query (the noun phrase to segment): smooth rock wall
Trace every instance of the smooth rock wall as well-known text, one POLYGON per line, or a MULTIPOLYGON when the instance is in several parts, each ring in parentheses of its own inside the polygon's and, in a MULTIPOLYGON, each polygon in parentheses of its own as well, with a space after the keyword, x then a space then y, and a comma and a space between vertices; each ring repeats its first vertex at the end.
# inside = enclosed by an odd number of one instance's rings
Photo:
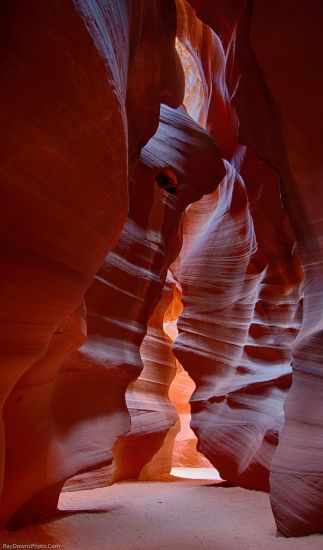
POLYGON ((67 388, 57 387, 60 367, 64 358, 85 340, 85 315, 80 313, 84 295, 107 254, 115 245, 128 214, 128 158, 130 168, 138 158, 142 147, 154 133, 158 125, 161 101, 177 108, 183 98, 183 72, 175 49, 176 9, 173 1, 130 0, 60 1, 52 5, 34 0, 26 3, 4 1, 1 10, 2 45, 1 126, 3 130, 1 153, 1 256, 1 361, 0 488, 3 481, 0 520, 2 525, 15 515, 12 524, 19 525, 55 511, 60 489, 66 478, 100 459, 95 440, 89 442, 80 437, 79 426, 85 427, 88 417, 97 417, 97 405, 86 395, 80 394, 81 403, 67 376, 67 388), (76 413, 80 406, 81 416, 76 413))

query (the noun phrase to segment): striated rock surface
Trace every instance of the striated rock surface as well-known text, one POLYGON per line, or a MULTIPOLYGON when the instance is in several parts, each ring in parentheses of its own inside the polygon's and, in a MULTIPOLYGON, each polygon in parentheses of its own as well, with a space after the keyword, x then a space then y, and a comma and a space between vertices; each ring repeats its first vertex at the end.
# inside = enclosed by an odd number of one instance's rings
POLYGON ((297 250, 304 272, 304 287, 303 318, 299 335, 291 346, 293 373, 293 384, 285 406, 286 421, 280 436, 280 442, 273 461, 270 486, 272 506, 279 531, 288 536, 301 535, 323 531, 322 516, 322 479, 321 410, 322 316, 321 297, 323 293, 322 280, 322 191, 320 183, 321 159, 322 108, 320 99, 322 88, 322 62, 320 54, 320 29, 323 15, 321 2, 314 2, 310 7, 304 0, 297 3, 285 2, 283 7, 257 1, 248 3, 242 0, 215 3, 190 0, 199 15, 219 33, 224 45, 228 44, 228 51, 234 52, 235 66, 233 73, 241 77, 235 99, 240 122, 240 141, 249 146, 272 165, 279 175, 282 198, 297 240, 297 250))
POLYGON ((172 465, 195 465, 210 460, 224 479, 244 487, 269 491, 278 531, 289 537, 323 531, 323 462, 322 425, 323 290, 322 101, 323 86, 321 50, 322 3, 286 0, 283 5, 257 0, 60 0, 53 4, 31 0, 27 3, 4 0, 1 9, 2 80, 1 87, 0 210, 1 214, 0 335, 0 524, 14 527, 55 514, 60 491, 93 487, 125 479, 166 479, 172 465), (199 456, 189 423, 191 393, 192 428, 198 439, 199 456), (178 335, 172 350, 173 333, 178 315, 178 335))
POLYGON ((176 425, 177 421, 176 411, 168 399, 169 388, 176 373, 176 361, 171 349, 172 341, 164 331, 163 324, 168 317, 168 309, 171 304, 175 290, 174 283, 168 278, 164 286, 162 296, 150 317, 147 327, 147 331, 140 348, 140 355, 143 362, 143 369, 138 379, 129 386, 126 393, 126 402, 131 418, 131 428, 128 434, 119 439, 113 451, 115 459, 115 480, 126 479, 157 479, 168 473, 171 468, 173 432, 175 436, 178 429, 176 425), (169 441, 164 452, 159 452, 167 436, 169 441), (167 434, 171 429, 171 434, 167 434), (128 457, 132 457, 131 462, 128 457))
MULTIPOLYGON (((263 197, 257 195, 257 202, 253 204, 252 187, 248 188, 232 165, 227 165, 228 173, 216 192, 206 196, 186 212, 183 248, 175 270, 183 289, 183 312, 178 323, 179 335, 175 342, 175 354, 197 385, 191 400, 192 414, 192 426, 199 439, 199 449, 213 464, 223 478, 247 487, 267 490, 270 464, 283 420, 283 402, 291 381, 290 348, 300 326, 301 298, 299 285, 302 275, 297 259, 292 253, 293 242, 284 226, 284 214, 282 209, 276 213, 277 220, 271 241, 266 226, 266 207, 269 206, 267 225, 271 223, 275 206, 274 196, 280 206, 276 178, 271 182, 268 173, 263 197), (257 214, 256 207, 261 213, 261 220, 257 214)), ((266 168, 260 176, 264 182, 266 168)))
POLYGON ((58 372, 62 360, 84 340, 84 317, 78 312, 84 295, 108 252, 116 243, 128 213, 128 156, 133 163, 158 125, 160 102, 179 105, 183 94, 183 75, 175 49, 176 15, 174 2, 146 1, 97 1, 59 2, 55 7, 33 0, 26 5, 16 1, 3 3, 1 24, 5 54, 3 58, 1 96, 1 126, 3 130, 1 157, 1 319, 1 408, 4 412, 4 425, 1 419, 0 479, 4 478, 0 522, 5 523, 20 509, 12 523, 19 524, 55 510, 60 487, 67 477, 101 459, 95 439, 86 444, 82 429, 93 416, 100 425, 96 403, 90 391, 97 387, 98 381, 87 380, 89 393, 76 395, 81 383, 71 388, 68 374, 63 389, 58 372), (32 449, 26 461, 20 462, 28 449, 32 449), (80 417, 72 405, 80 403, 80 417))
POLYGON ((286 421, 274 460, 271 477, 271 501, 278 528, 285 535, 292 536, 323 532, 322 508, 323 504, 322 488, 323 484, 322 404, 323 320, 322 312, 323 296, 323 201, 321 175, 322 171, 322 136, 323 124, 321 95, 323 90, 322 63, 320 52, 321 23, 323 19, 323 5, 319 2, 314 2, 310 10, 306 2, 301 1, 291 13, 292 3, 287 1, 279 14, 279 22, 274 10, 256 1, 251 20, 251 42, 258 62, 262 69, 265 82, 276 106, 278 125, 282 143, 282 154, 277 163, 282 175, 286 205, 298 239, 299 252, 304 268, 304 314, 302 328, 293 348, 293 384, 285 406, 286 421), (275 36, 279 37, 280 48, 276 40, 270 52, 265 42, 273 38, 269 28, 274 20, 276 27, 275 36))
MULTIPOLYGON (((141 160, 134 171, 131 179, 129 216, 116 247, 107 257, 86 297, 88 326, 88 338, 86 344, 67 362, 62 371, 62 389, 68 385, 64 377, 69 377, 71 388, 79 386, 78 394, 89 392, 87 377, 82 383, 83 374, 88 373, 94 384, 93 395, 103 395, 96 402, 101 411, 98 422, 106 415, 101 434, 96 427, 96 444, 103 462, 111 462, 113 442, 129 427, 125 396, 126 387, 131 383, 126 398, 131 417, 131 428, 129 434, 120 438, 114 446, 115 467, 114 480, 137 478, 141 470, 159 449, 169 429, 176 421, 176 415, 167 398, 168 388, 175 373, 175 361, 170 348, 170 340, 163 330, 163 321, 172 297, 174 283, 162 293, 168 267, 176 257, 181 245, 181 215, 188 202, 199 199, 204 192, 216 187, 222 176, 223 166, 213 140, 187 115, 181 110, 176 111, 162 106, 159 130, 142 151, 141 160), (202 162, 204 177, 199 182, 196 177, 202 162), (173 184, 175 194, 166 190, 173 184)), ((84 405, 82 401, 73 407, 72 425, 85 406, 91 410, 91 399, 84 405)))

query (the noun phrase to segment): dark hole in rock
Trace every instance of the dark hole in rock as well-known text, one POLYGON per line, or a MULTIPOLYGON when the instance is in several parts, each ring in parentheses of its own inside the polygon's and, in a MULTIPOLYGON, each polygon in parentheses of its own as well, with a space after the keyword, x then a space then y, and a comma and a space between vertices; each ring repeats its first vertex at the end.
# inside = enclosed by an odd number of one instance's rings
POLYGON ((156 176, 156 180, 157 184, 167 192, 175 196, 177 191, 176 186, 176 180, 172 177, 162 172, 156 176))

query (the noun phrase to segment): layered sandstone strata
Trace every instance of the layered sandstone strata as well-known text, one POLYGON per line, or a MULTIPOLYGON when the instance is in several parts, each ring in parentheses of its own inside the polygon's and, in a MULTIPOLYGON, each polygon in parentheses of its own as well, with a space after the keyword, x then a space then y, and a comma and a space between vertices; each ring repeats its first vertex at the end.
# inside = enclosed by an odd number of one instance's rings
MULTIPOLYGON (((169 471, 179 423, 167 394, 178 368, 173 352, 196 384, 191 400, 193 428, 198 438, 198 447, 226 479, 245 487, 270 490, 272 506, 279 531, 289 536, 322 531, 322 408, 323 202, 321 180, 322 91, 321 28, 323 13, 321 2, 287 1, 281 6, 256 0, 176 0, 66 0, 50 5, 34 0, 27 3, 4 1, 1 24, 4 50, 1 92, 1 214, 0 453, 1 524, 19 525, 55 512, 60 491, 67 479, 70 490, 128 478, 155 479, 169 471), (163 324, 179 315, 179 290, 182 303, 174 351, 163 324)), ((177 407, 184 416, 189 410, 177 407)))
POLYGON ((170 340, 163 330, 163 321, 168 319, 167 308, 172 301, 174 284, 170 279, 162 294, 168 268, 179 252, 182 240, 181 219, 185 208, 189 202, 199 199, 204 193, 216 188, 223 175, 224 168, 213 140, 182 110, 175 110, 162 106, 158 131, 145 147, 131 180, 129 216, 116 247, 107 257, 86 296, 88 328, 88 336, 85 345, 71 357, 62 370, 58 392, 70 387, 71 399, 74 388, 78 387, 78 394, 84 397, 74 404, 73 411, 64 413, 66 424, 69 418, 72 432, 77 426, 77 418, 89 417, 89 427, 84 426, 84 437, 80 431, 78 438, 84 439, 90 428, 94 430, 97 456, 96 464, 112 462, 112 445, 118 438, 113 450, 115 461, 114 480, 137 478, 142 469, 159 449, 170 427, 176 422, 177 416, 167 397, 169 386, 175 374, 176 368, 170 340), (174 186, 174 193, 166 190, 174 186), (129 433, 118 439, 128 429, 129 433), (131 417, 130 426, 127 407, 131 417))
POLYGON ((271 498, 278 529, 287 536, 299 535, 323 531, 321 512, 322 504, 322 474, 321 413, 322 313, 321 298, 323 294, 322 281, 322 191, 320 183, 321 161, 322 107, 320 99, 323 84, 320 48, 320 31, 323 14, 321 2, 315 2, 310 7, 304 0, 297 3, 285 2, 283 7, 257 1, 248 3, 243 0, 213 3, 190 0, 198 15, 219 34, 231 65, 228 82, 232 90, 237 78, 239 83, 234 99, 240 121, 239 141, 247 145, 270 164, 280 176, 280 193, 297 242, 295 249, 300 258, 305 277, 303 289, 304 296, 301 329, 298 337, 291 345, 291 361, 293 368, 293 382, 285 407, 286 421, 280 435, 279 445, 273 459, 271 479, 271 498))
POLYGON ((265 226, 273 220, 272 208, 276 194, 279 209, 279 196, 276 179, 265 181, 270 198, 257 195, 257 203, 253 204, 252 188, 248 197, 248 188, 232 165, 227 165, 228 173, 216 192, 206 196, 187 211, 185 219, 183 247, 174 271, 183 288, 183 312, 178 323, 179 335, 175 342, 175 354, 197 385, 191 401, 192 413, 192 426, 199 439, 199 448, 220 472, 221 477, 247 487, 268 490, 268 479, 272 457, 283 421, 283 403, 291 381, 290 349, 301 323, 301 287, 302 272, 297 259, 293 254, 293 241, 284 225, 288 221, 280 208, 281 221, 275 227, 272 242, 265 226), (270 209, 267 222, 265 217, 267 204, 270 209), (258 207, 262 216, 257 215, 258 207))
MULTIPOLYGON (((60 366, 64 357, 83 342, 85 329, 84 316, 80 311, 84 295, 109 250, 114 247, 128 214, 128 157, 132 163, 139 157, 140 149, 154 133, 158 124, 160 103, 165 102, 175 107, 181 103, 183 92, 183 74, 175 48, 176 14, 174 1, 141 0, 60 2, 53 5, 33 0, 28 3, 4 2, 2 22, 4 50, 1 93, 3 140, 1 150, 1 249, 2 259, 1 282, 1 425, 0 486, 3 480, 1 523, 5 523, 21 508, 15 519, 16 524, 55 510, 60 488, 66 478, 97 460, 95 438, 85 444, 79 433, 79 425, 85 426, 88 420, 83 408, 78 418, 70 399, 80 401, 71 388, 57 387, 60 366)), ((95 397, 89 417, 97 418, 95 397)), ((81 395, 84 409, 90 397, 81 395)))

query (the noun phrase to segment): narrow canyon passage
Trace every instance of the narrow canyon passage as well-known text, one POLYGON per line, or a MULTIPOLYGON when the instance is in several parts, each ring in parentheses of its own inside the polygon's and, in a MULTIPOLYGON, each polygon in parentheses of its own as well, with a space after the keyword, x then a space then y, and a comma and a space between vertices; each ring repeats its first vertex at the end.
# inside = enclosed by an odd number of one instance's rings
MULTIPOLYGON (((176 374, 169 388, 168 397, 171 403, 175 406, 178 417, 177 423, 179 424, 177 433, 174 440, 172 452, 172 467, 170 471, 171 475, 189 479, 198 479, 221 480, 219 474, 212 464, 197 450, 198 440, 190 426, 191 422, 191 411, 190 400, 196 387, 193 381, 187 372, 180 363, 176 359, 176 374)), ((173 321, 164 322, 164 330, 174 343, 178 335, 177 324, 178 316, 175 315, 176 319, 173 321)))
POLYGON ((195 388, 195 384, 178 362, 178 371, 170 387, 169 394, 170 401, 175 405, 179 418, 180 428, 175 438, 173 447, 171 475, 186 478, 196 479, 221 480, 219 474, 213 466, 197 449, 198 441, 196 436, 190 427, 191 417, 191 410, 189 401, 195 388))
POLYGON ((273 2, 257 0, 4 0, 0 2, 1 75, 0 79, 0 546, 38 544, 69 549, 175 550, 183 548, 219 550, 289 548, 316 550, 323 540, 323 113, 322 0, 273 2))

